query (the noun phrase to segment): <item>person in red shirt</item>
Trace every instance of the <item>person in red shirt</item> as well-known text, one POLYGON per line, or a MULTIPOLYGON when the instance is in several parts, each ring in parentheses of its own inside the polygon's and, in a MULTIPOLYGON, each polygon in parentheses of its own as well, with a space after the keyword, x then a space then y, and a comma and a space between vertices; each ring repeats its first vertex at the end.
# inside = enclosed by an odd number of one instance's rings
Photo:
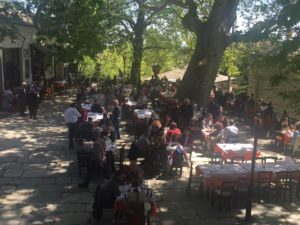
POLYGON ((167 131, 166 140, 167 138, 167 143, 171 142, 170 141, 174 142, 178 140, 180 138, 181 134, 181 132, 179 128, 177 128, 177 124, 174 122, 173 121, 170 125, 170 129, 167 131))

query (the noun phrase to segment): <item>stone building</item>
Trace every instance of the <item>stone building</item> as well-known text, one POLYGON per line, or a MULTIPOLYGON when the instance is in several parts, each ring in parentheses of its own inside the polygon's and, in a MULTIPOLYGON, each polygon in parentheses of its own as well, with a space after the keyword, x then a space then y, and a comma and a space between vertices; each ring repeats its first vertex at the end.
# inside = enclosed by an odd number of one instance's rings
POLYGON ((8 18, 8 25, 16 27, 17 31, 15 37, 6 36, 0 43, 0 93, 4 91, 7 88, 13 88, 19 87, 22 82, 30 83, 37 80, 42 81, 53 78, 55 73, 55 68, 53 52, 38 42, 36 36, 37 30, 34 25, 31 17, 23 14, 22 14, 17 18, 8 18))

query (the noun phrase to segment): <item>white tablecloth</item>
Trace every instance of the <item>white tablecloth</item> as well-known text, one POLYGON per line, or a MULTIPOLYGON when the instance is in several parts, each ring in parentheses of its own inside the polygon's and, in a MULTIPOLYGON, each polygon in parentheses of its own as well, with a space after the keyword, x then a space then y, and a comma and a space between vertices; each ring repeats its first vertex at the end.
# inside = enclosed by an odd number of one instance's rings
POLYGON ((90 111, 91 109, 92 104, 83 104, 85 103, 81 104, 81 106, 82 108, 87 110, 90 111))
POLYGON ((153 110, 145 109, 136 109, 135 108, 134 113, 138 119, 141 119, 150 118, 153 112, 153 110))
POLYGON ((248 172, 247 169, 238 164, 230 164, 218 165, 212 164, 209 164, 205 165, 200 165, 196 167, 196 171, 199 172, 201 171, 201 173, 204 177, 217 176, 239 177, 243 176, 247 176, 248 172))
MULTIPOLYGON (((216 144, 215 148, 215 152, 217 153, 221 153, 223 159, 231 159, 235 157, 242 157, 246 160, 252 160, 253 146, 252 144, 239 143, 229 144, 222 144, 218 143, 220 144, 216 144)), ((258 150, 257 149, 256 157, 258 157, 260 155, 260 151, 258 150)))
MULTIPOLYGON (((268 163, 256 164, 255 167, 255 172, 257 172, 270 171, 274 173, 284 171, 293 171, 300 170, 300 166, 295 163, 289 163, 283 162, 281 163, 276 163, 278 164, 272 163, 268 163)), ((251 164, 241 164, 241 166, 249 172, 251 171, 251 164)))
POLYGON ((137 102, 135 101, 127 101, 125 104, 125 105, 130 107, 138 105, 137 104, 137 102))
POLYGON ((219 144, 221 143, 217 144, 217 146, 221 149, 226 152, 231 151, 253 151, 253 145, 251 144, 238 143, 234 143, 230 144, 231 143, 223 144, 219 144))
POLYGON ((103 114, 98 113, 88 112, 87 118, 92 118, 92 120, 93 122, 98 121, 102 119, 103 119, 103 114))

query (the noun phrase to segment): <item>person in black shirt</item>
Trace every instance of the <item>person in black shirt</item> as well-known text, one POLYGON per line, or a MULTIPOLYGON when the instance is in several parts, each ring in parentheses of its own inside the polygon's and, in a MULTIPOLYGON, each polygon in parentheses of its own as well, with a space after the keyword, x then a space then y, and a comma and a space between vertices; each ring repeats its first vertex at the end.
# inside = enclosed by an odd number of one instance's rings
POLYGON ((80 129, 79 133, 80 131, 80 137, 83 139, 91 141, 93 139, 93 135, 92 131, 93 129, 92 118, 89 117, 87 122, 85 122, 81 125, 80 129))
POLYGON ((93 105, 91 107, 91 112, 98 113, 103 113, 103 111, 101 105, 96 101, 98 100, 95 100, 93 105))

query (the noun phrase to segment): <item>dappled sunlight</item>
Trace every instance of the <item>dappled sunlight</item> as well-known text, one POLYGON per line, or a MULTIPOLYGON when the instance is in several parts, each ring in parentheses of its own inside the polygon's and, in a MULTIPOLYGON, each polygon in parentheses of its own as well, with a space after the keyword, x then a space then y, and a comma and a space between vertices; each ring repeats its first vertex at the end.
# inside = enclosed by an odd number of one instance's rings
MULTIPOLYGON (((78 184, 83 180, 78 175, 78 168, 76 150, 68 149, 67 128, 63 120, 62 113, 70 101, 66 96, 60 101, 45 101, 40 107, 37 121, 11 116, 1 120, 0 129, 4 131, 0 139, 1 143, 0 156, 0 224, 9 225, 49 224, 53 225, 66 224, 83 225, 88 223, 95 190, 100 181, 98 180, 90 185, 89 189, 79 189, 78 184)), ((242 208, 233 208, 230 212, 226 209, 219 213, 217 207, 211 208, 209 199, 199 192, 200 178, 194 175, 192 184, 190 197, 185 193, 189 177, 189 164, 184 164, 182 178, 177 173, 146 180, 153 190, 159 214, 151 219, 153 225, 228 225, 243 224, 245 212, 242 208)), ((298 215, 300 211, 300 204, 294 202, 290 203, 261 203, 253 205, 253 216, 266 224, 287 224, 296 225, 300 219, 298 215)), ((207 151, 193 152, 192 158, 194 174, 196 165, 209 163, 210 158, 207 151)), ((128 150, 133 140, 133 136, 124 132, 125 123, 122 122, 122 139, 116 141, 119 149, 124 144, 128 150)), ((108 225, 112 224, 113 212, 108 210, 104 214, 104 220, 103 224, 108 225)), ((254 138, 246 135, 245 140, 251 143, 254 138)), ((264 154, 269 154, 269 149, 264 149, 264 154)), ((259 146, 263 145, 265 141, 261 139, 259 146)), ((123 164, 128 164, 127 159, 123 164)), ((246 129, 245 134, 249 134, 246 129)))

